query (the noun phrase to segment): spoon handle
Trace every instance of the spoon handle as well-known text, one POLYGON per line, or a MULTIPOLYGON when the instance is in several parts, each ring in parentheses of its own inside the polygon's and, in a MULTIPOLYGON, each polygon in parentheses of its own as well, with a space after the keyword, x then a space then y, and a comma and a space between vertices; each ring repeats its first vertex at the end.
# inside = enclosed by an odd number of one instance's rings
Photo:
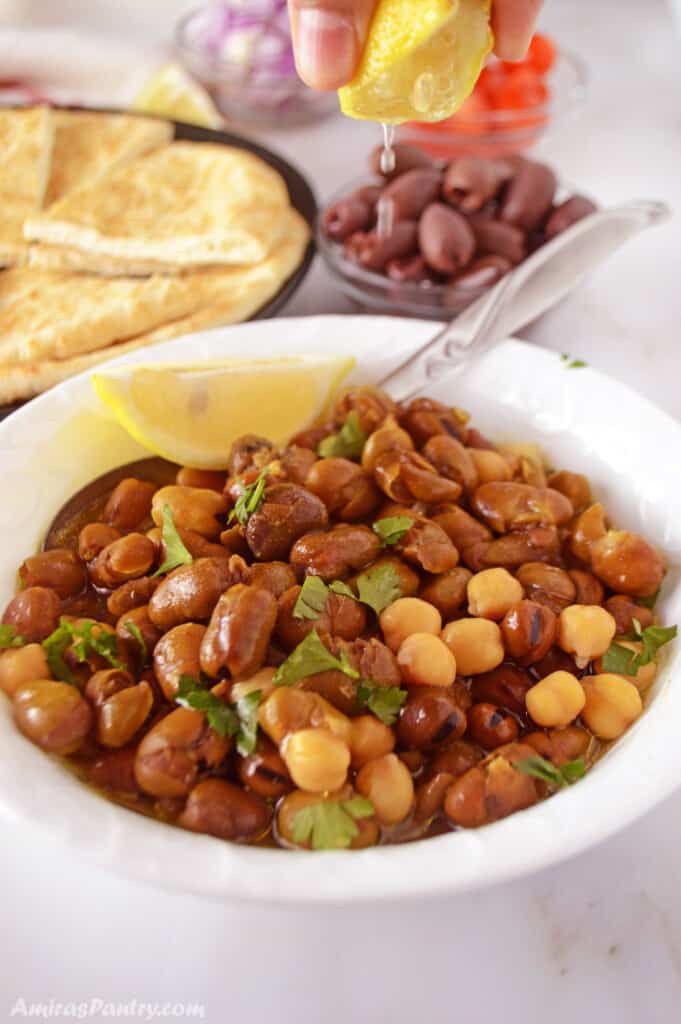
POLYGON ((658 201, 639 200, 594 213, 576 223, 539 249, 437 334, 379 383, 397 400, 407 399, 447 374, 461 370, 501 341, 545 312, 569 293, 581 279, 629 239, 644 229, 663 222, 672 215, 669 207, 658 201))

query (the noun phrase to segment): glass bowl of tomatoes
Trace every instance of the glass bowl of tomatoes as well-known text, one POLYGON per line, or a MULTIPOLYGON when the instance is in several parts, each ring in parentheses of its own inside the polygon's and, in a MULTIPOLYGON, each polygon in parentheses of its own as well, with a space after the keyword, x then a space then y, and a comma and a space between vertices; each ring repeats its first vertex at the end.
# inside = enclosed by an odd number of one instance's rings
POLYGON ((588 78, 586 67, 579 58, 557 47, 556 43, 547 35, 535 34, 524 61, 514 63, 491 58, 483 70, 474 91, 455 115, 440 122, 429 124, 406 124, 400 132, 401 141, 416 143, 436 157, 448 158, 465 152, 487 157, 497 157, 524 151, 534 145, 543 134, 575 109, 584 99, 588 78))

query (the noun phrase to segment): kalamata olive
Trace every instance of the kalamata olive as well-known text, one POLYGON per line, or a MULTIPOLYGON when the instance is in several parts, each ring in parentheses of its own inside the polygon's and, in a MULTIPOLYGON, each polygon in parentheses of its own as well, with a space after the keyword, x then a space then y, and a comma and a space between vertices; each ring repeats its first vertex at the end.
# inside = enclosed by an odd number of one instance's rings
POLYGON ((365 233, 357 233, 350 238, 352 244, 349 248, 346 242, 346 253, 354 257, 358 263, 366 269, 379 271, 383 269, 390 260, 409 254, 416 249, 418 234, 416 221, 410 220, 400 220, 393 224, 390 234, 385 236, 379 236, 376 230, 365 233))
POLYGON ((148 606, 142 606, 124 613, 116 622, 116 635, 126 643, 132 646, 136 660, 138 664, 144 663, 144 651, 140 647, 136 634, 138 630, 146 649, 146 656, 150 657, 163 632, 149 619, 148 606))
POLYGON ((379 388, 367 385, 344 389, 335 401, 333 407, 333 421, 338 426, 342 426, 346 421, 350 413, 355 412, 361 428, 365 434, 369 435, 379 427, 389 415, 396 415, 398 407, 391 397, 379 388))
POLYGON ((38 680, 19 687, 15 692, 13 702, 14 719, 19 729, 27 738, 47 752, 64 755, 73 753, 79 749, 89 733, 92 723, 92 710, 77 688, 69 684, 50 680, 38 680))
POLYGON ((467 735, 469 739, 487 750, 492 750, 505 744, 513 742, 519 737, 519 727, 517 721, 507 712, 491 703, 484 702, 474 704, 467 713, 467 735))
POLYGON ((523 587, 528 598, 532 601, 546 606, 558 616, 564 607, 575 603, 576 591, 575 585, 566 571, 560 568, 540 562, 529 562, 522 565, 517 569, 516 576, 523 587))
POLYGON ((30 643, 43 641, 58 625, 61 602, 56 590, 43 586, 31 586, 19 592, 9 603, 2 616, 2 624, 13 626, 18 634, 30 643))
POLYGON ((121 531, 107 523, 93 522, 85 525, 79 533, 77 551, 80 558, 86 562, 93 560, 105 547, 121 537, 121 531))
POLYGON ((446 274, 453 274, 470 262, 475 252, 475 236, 467 220, 455 210, 441 203, 434 203, 427 206, 419 221, 418 230, 418 237, 420 249, 427 263, 433 270, 446 274))
POLYGON ((551 209, 557 186, 557 180, 554 172, 547 166, 536 161, 522 160, 517 167, 515 173, 508 186, 500 208, 500 217, 501 221, 515 225, 526 231, 533 231, 540 226, 551 209))
POLYGON ((442 177, 439 171, 426 168, 415 168, 393 179, 389 185, 383 190, 381 201, 392 203, 392 214, 394 222, 405 220, 417 221, 426 207, 438 198, 442 181, 442 177))
POLYGON ((591 503, 591 490, 588 478, 583 475, 563 470, 553 474, 548 479, 548 486, 564 494, 571 502, 576 515, 580 513, 591 503))
POLYGON ((153 497, 151 510, 154 523, 160 527, 163 523, 163 511, 166 506, 170 507, 175 526, 193 531, 208 539, 216 539, 222 530, 222 523, 219 517, 224 516, 228 510, 229 503, 227 498, 211 489, 170 485, 157 490, 153 497))
POLYGON ((553 209, 545 225, 544 232, 546 239, 550 240, 569 228, 574 224, 597 211, 597 205, 584 196, 576 195, 569 198, 553 209))
POLYGON ((288 558, 291 546, 308 531, 325 528, 328 521, 326 506, 318 497, 301 486, 290 484, 277 484, 266 488, 264 500, 259 509, 249 518, 246 530, 246 537, 250 548, 257 560, 268 561, 288 558))
POLYGON ((564 728, 552 729, 547 732, 534 732, 523 736, 523 742, 533 747, 539 754, 559 767, 585 755, 592 740, 591 735, 584 729, 578 726, 571 725, 564 728))
POLYGON ((628 595, 617 594, 606 600, 604 607, 615 618, 617 635, 631 633, 634 629, 634 618, 638 621, 643 630, 654 623, 654 615, 652 611, 643 605, 636 604, 633 598, 628 595))
POLYGON ((578 515, 572 526, 571 548, 575 556, 587 565, 591 564, 591 550, 594 543, 606 535, 607 530, 605 509, 599 502, 590 506, 578 515))
POLYGON ((146 577, 141 577, 126 582, 111 593, 107 599, 107 609, 116 619, 135 608, 147 605, 152 595, 162 581, 158 578, 146 577))
POLYGON ((394 258, 387 263, 385 270, 388 278, 399 283, 417 283, 436 280, 434 273, 427 265, 423 257, 419 253, 407 256, 394 258))
POLYGON ((252 841, 265 832, 269 826, 271 813, 266 802, 253 793, 245 791, 232 783, 219 779, 204 779, 194 786, 189 795, 185 809, 177 822, 184 828, 192 831, 210 834, 218 838, 234 841, 252 841))
POLYGON ((134 775, 135 747, 131 746, 126 748, 104 752, 88 765, 87 770, 89 781, 95 786, 112 790, 121 793, 136 793, 140 791, 134 775))
POLYGON ((419 147, 399 142, 393 145, 392 149, 394 156, 394 167, 386 174, 381 168, 381 159, 384 149, 383 145, 376 146, 371 152, 369 159, 369 166, 373 173, 390 181, 416 168, 434 169, 436 165, 432 157, 425 151, 419 147))
POLYGON ((574 603, 590 605, 598 605, 603 603, 604 595, 604 588, 598 579, 590 573, 582 570, 569 570, 568 574, 575 587, 575 594, 574 603))
POLYGON ((253 586, 268 590, 277 599, 290 588, 296 584, 296 575, 288 563, 279 561, 255 563, 249 567, 248 577, 244 581, 253 586))
POLYGON ((182 467, 178 472, 176 478, 176 483, 180 486, 214 490, 219 493, 222 493, 226 482, 226 474, 221 471, 206 470, 187 467, 182 467))
POLYGON ((479 291, 488 290, 512 269, 512 264, 502 256, 494 255, 487 255, 474 260, 463 270, 451 278, 443 295, 443 304, 446 308, 458 310, 463 309, 473 301, 479 291))
POLYGON ((527 254, 527 246, 524 232, 519 228, 501 221, 484 218, 472 218, 470 222, 475 239, 477 251, 484 255, 492 255, 500 257, 508 261, 512 265, 516 265, 524 260, 527 254))
POLYGON ((562 494, 549 488, 536 488, 521 482, 488 482, 477 489, 471 501, 474 509, 498 534, 535 525, 563 525, 570 520, 574 512, 571 502, 562 494))
POLYGON ((279 598, 276 628, 277 639, 285 650, 290 652, 314 629, 321 634, 327 634, 347 640, 353 640, 362 634, 367 624, 367 614, 364 606, 347 596, 330 592, 323 610, 314 618, 299 618, 294 616, 294 610, 300 594, 301 586, 294 586, 279 598))
POLYGON ((255 751, 250 755, 238 760, 238 770, 239 778, 243 785, 266 799, 277 799, 292 789, 293 785, 284 761, 275 746, 267 737, 260 735, 258 739, 255 751))
POLYGON ((230 748, 230 740, 219 736, 210 728, 204 715, 200 712, 181 707, 171 712, 150 729, 138 746, 135 761, 135 777, 138 784, 145 792, 157 797, 180 797, 188 794, 201 768, 214 768, 224 760, 230 748))
POLYGON ((57 593, 62 599, 74 596, 85 587, 87 580, 85 568, 75 552, 68 549, 54 548, 26 558, 18 572, 24 588, 37 587, 49 588, 57 593))
POLYGON ((227 559, 198 559, 191 564, 181 566, 171 572, 153 593, 148 606, 150 620, 163 632, 183 622, 208 620, 219 597, 227 588, 241 581, 248 569, 238 555, 227 559))
POLYGON ((330 515, 341 520, 351 522, 371 517, 380 503, 381 495, 371 477, 358 464, 343 458, 327 458, 316 461, 307 475, 305 486, 322 500, 326 506, 330 515))
POLYGON ((508 611, 501 622, 501 627, 504 645, 509 654, 521 664, 525 666, 534 664, 544 658, 556 640, 558 629, 558 621, 557 614, 544 604, 533 600, 522 600, 508 611))
POLYGON ((355 232, 367 230, 372 220, 372 211, 370 205, 357 197, 350 196, 339 200, 325 210, 322 217, 323 228, 328 237, 336 241, 342 242, 355 232))
POLYGON ((400 555, 407 561, 430 573, 445 573, 457 566, 460 554, 442 527, 432 520, 419 516, 414 516, 412 525, 395 546, 400 555))
POLYGON ((111 589, 128 580, 144 576, 154 564, 156 557, 156 550, 154 544, 144 533, 130 533, 114 541, 102 550, 91 564, 89 570, 92 581, 99 587, 111 589))
POLYGON ((344 524, 335 527, 327 532, 317 531, 305 534, 294 544, 290 554, 290 563, 301 578, 305 574, 319 576, 327 582, 344 578, 353 572, 365 568, 377 557, 380 549, 380 543, 377 536, 367 526, 344 524))
POLYGON ((536 755, 535 749, 524 743, 512 743, 498 748, 483 761, 455 780, 447 791, 444 802, 444 810, 447 817, 453 824, 466 828, 478 827, 493 822, 532 805, 537 802, 539 796, 536 780, 516 770, 513 765, 536 755))
POLYGON ((373 215, 374 210, 382 192, 383 187, 383 183, 379 184, 369 184, 355 189, 351 196, 360 200, 365 203, 370 207, 373 215))
POLYGON ((526 670, 509 663, 504 663, 495 669, 474 676, 471 683, 471 697, 476 702, 484 702, 495 705, 517 714, 522 714, 525 710, 525 695, 535 682, 526 670))
POLYGON ((374 469, 374 476, 377 484, 388 497, 396 501, 409 504, 415 501, 422 501, 429 505, 456 501, 461 493, 460 484, 439 475, 433 466, 422 456, 413 451, 397 450, 388 450, 377 458, 374 469))
POLYGON ((473 460, 468 450, 456 438, 442 434, 431 437, 424 446, 423 453, 426 459, 431 462, 440 475, 455 481, 466 491, 473 491, 478 485, 478 474, 473 460))
POLYGON ((443 434, 454 437, 466 444, 468 415, 460 410, 446 405, 436 400, 428 398, 417 398, 410 401, 402 411, 399 418, 401 426, 405 429, 418 446, 424 445, 430 437, 443 434))
POLYGON ((152 483, 131 478, 126 478, 117 485, 109 497, 104 509, 103 518, 114 527, 123 530, 132 530, 138 528, 150 515, 152 500, 158 486, 152 483))
POLYGON ((503 185, 512 177, 513 169, 510 164, 502 160, 485 159, 474 155, 465 154, 454 159, 447 169, 443 182, 442 193, 447 202, 467 213, 476 212, 497 196, 503 185))
POLYGON ((181 676, 186 675, 196 679, 200 679, 200 647, 206 631, 204 626, 197 623, 186 622, 176 626, 165 633, 155 646, 153 654, 154 671, 161 689, 168 700, 173 700, 181 676))
POLYGON ((466 601, 467 595, 467 585, 472 575, 470 571, 462 567, 455 567, 441 574, 428 578, 419 591, 419 596, 424 600, 435 606, 441 613, 444 621, 448 621, 455 617, 466 601))
POLYGON ((466 714, 460 706, 456 698, 456 692, 450 688, 418 686, 412 688, 402 710, 397 727, 398 739, 404 746, 421 750, 429 750, 441 744, 446 744, 463 736, 467 723, 466 714))
POLYGON ((277 615, 277 603, 270 591, 242 584, 236 584, 222 595, 215 606, 207 629, 202 641, 200 653, 201 669, 210 677, 217 677, 222 668, 227 668, 233 678, 247 678, 257 672, 263 664, 277 615))
POLYGON ((591 545, 591 564, 593 572, 613 591, 638 597, 647 597, 653 595, 659 588, 665 575, 665 564, 655 549, 638 534, 619 530, 609 530, 606 534, 591 545))

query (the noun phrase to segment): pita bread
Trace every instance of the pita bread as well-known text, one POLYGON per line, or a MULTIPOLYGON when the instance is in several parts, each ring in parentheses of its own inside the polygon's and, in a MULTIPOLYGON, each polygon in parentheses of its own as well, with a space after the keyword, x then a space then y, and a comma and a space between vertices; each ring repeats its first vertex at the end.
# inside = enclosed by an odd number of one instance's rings
POLYGON ((0 367, 0 403, 7 403, 32 397, 76 374, 89 369, 111 358, 187 334, 213 327, 240 322, 250 317, 274 296, 299 265, 305 252, 309 236, 308 226, 296 211, 291 210, 285 239, 267 260, 255 267, 209 272, 214 290, 212 300, 192 314, 163 325, 156 329, 107 348, 63 360, 46 360, 19 366, 0 367))
POLYGON ((2 213, 0 220, 0 266, 20 263, 25 261, 27 250, 22 230, 25 218, 39 210, 43 202, 49 170, 49 164, 54 132, 54 123, 50 109, 37 107, 25 110, 0 110, 0 206, 2 213))
MULTIPOLYGON (((28 267, 59 272, 93 274, 112 277, 121 276, 147 276, 158 273, 163 274, 178 274, 178 266, 156 260, 135 261, 133 268, 128 260, 97 253, 89 253, 75 248, 37 243, 29 246, 28 257, 28 267)), ((192 268, 188 270, 181 270, 180 273, 192 273, 192 268)))
POLYGON ((171 142, 174 126, 166 121, 122 114, 108 114, 92 112, 53 111, 55 130, 49 177, 43 205, 48 206, 77 187, 92 182, 112 169, 171 142))
POLYGON ((139 265, 158 260, 179 270, 217 264, 253 264, 264 260, 281 237, 289 201, 285 183, 279 174, 258 158, 242 150, 210 143, 176 142, 112 171, 92 184, 74 190, 42 214, 27 219, 24 229, 25 239, 75 248, 85 252, 124 260, 127 273, 136 273, 139 265))

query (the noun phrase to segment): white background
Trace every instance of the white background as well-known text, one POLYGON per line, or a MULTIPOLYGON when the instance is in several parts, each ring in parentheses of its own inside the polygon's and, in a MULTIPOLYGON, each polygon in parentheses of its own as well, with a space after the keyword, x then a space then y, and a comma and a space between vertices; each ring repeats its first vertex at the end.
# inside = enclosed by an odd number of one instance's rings
MULTIPOLYGON (((0 836, 0 1021, 19 996, 29 1001, 86 999, 203 1002, 207 1021, 362 1022, 400 1024, 414 1021, 570 1024, 587 1016, 608 1024, 674 1024, 681 1015, 681 794, 618 837, 577 859, 527 880, 464 897, 400 906, 305 911, 222 904, 166 893, 118 879, 81 862, 32 833, 6 828, 0 836)), ((681 39, 662 0, 554 0, 548 3, 543 24, 588 62, 592 75, 588 106, 540 148, 568 180, 608 202, 640 196, 664 198, 681 210, 681 39)), ((526 332, 535 342, 578 355, 640 389, 676 415, 680 414, 681 234, 678 220, 632 243, 558 309, 526 332)), ((15 21, 100 27, 161 46, 175 14, 189 5, 173 1, 0 0, 0 13, 15 21)), ((264 139, 307 170, 321 198, 355 175, 365 150, 376 141, 376 128, 334 119, 300 132, 269 132, 264 139)), ((317 267, 286 312, 307 313, 349 309, 317 267)))

